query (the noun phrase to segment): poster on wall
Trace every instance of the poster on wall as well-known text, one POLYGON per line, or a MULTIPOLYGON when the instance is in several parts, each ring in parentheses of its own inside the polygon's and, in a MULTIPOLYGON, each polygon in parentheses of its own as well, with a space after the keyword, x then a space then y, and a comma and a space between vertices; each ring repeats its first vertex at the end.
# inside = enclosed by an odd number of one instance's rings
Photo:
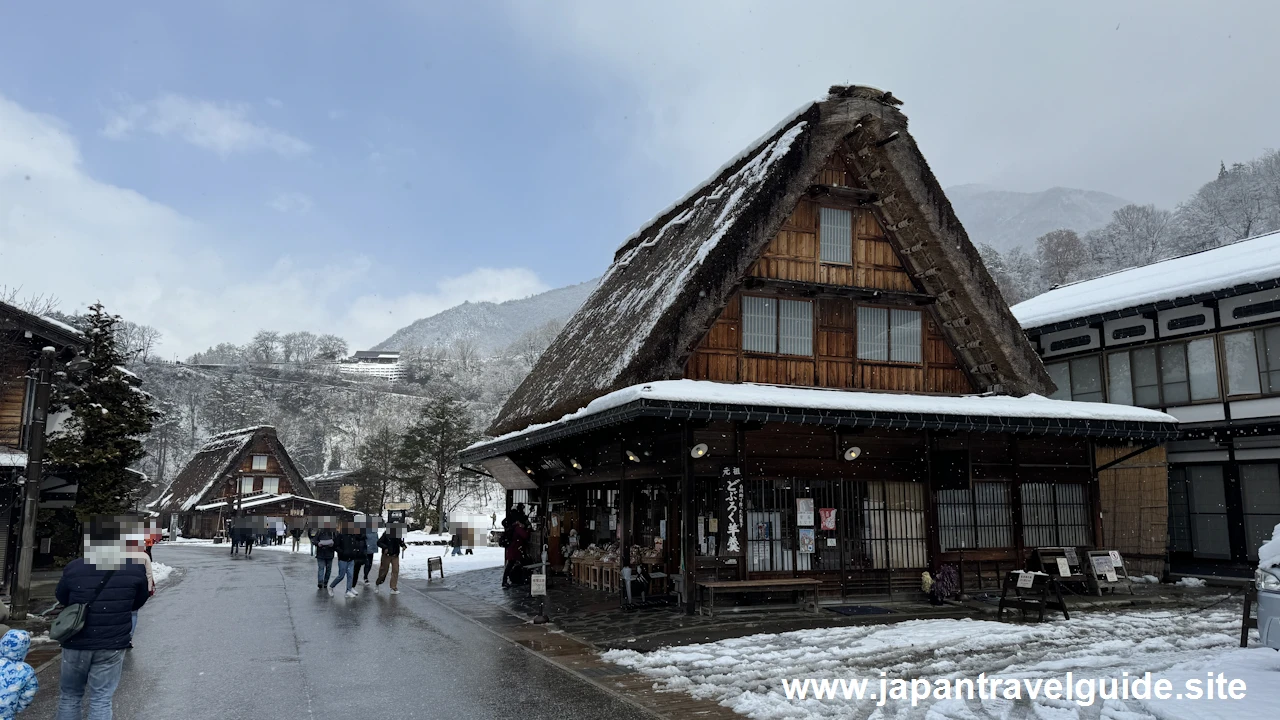
POLYGON ((743 537, 745 506, 745 494, 741 469, 737 467, 726 466, 721 468, 720 499, 720 517, 724 519, 723 533, 724 546, 721 555, 741 555, 743 551, 743 537))
POLYGON ((836 529, 836 508, 822 508, 818 510, 820 518, 820 529, 824 531, 832 531, 836 529))
POLYGON ((800 528, 799 533, 798 553, 803 554, 810 554, 814 553, 816 544, 815 531, 813 528, 800 528))
POLYGON ((797 520, 796 522, 798 527, 813 527, 814 523, 814 501, 810 498, 796 498, 797 512, 797 520))

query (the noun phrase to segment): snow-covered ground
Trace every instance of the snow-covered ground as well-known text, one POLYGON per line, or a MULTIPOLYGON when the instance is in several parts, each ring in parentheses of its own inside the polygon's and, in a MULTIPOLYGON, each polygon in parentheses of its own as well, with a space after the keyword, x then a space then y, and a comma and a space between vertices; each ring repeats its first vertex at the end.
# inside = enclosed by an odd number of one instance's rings
POLYGON ((1126 613, 1076 613, 1070 621, 1024 624, 969 620, 923 620, 884 625, 833 628, 760 635, 643 653, 627 650, 606 651, 605 659, 651 676, 659 687, 717 701, 741 714, 760 719, 861 718, 915 718, 965 720, 980 718, 1033 718, 1041 720, 1100 718, 1111 720, 1218 718, 1244 720, 1280 718, 1280 653, 1266 648, 1238 649, 1240 614, 1238 603, 1230 602, 1203 611, 1150 611, 1126 613), (1072 700, 1029 699, 1027 691, 1017 700, 925 699, 913 708, 909 700, 857 699, 787 699, 782 679, 870 680, 868 693, 878 690, 882 670, 891 679, 977 679, 980 673, 1029 680, 1060 678, 1072 671, 1075 679, 1133 677, 1148 672, 1171 681, 1180 692, 1189 678, 1205 678, 1208 672, 1246 681, 1244 700, 1099 700, 1085 707, 1072 700))
MULTIPOLYGON (((505 549, 498 547, 474 547, 472 555, 450 556, 451 547, 447 545, 411 545, 403 552, 400 562, 400 574, 404 578, 426 579, 428 575, 428 558, 443 556, 443 566, 446 577, 452 574, 486 568, 503 566, 505 549)), ((432 542, 443 539, 447 541, 451 536, 435 534, 429 535, 419 532, 406 533, 406 542, 432 542)), ((215 546, 211 540, 189 539, 184 538, 175 542, 184 546, 206 546, 224 549, 229 552, 230 546, 224 543, 215 546)), ((267 551, 287 553, 291 551, 291 543, 287 542, 282 545, 254 545, 254 552, 267 551)), ((298 554, 310 555, 310 545, 304 536, 298 554)), ((162 551, 164 543, 156 547, 162 551)), ((153 562, 153 574, 157 565, 153 562)))

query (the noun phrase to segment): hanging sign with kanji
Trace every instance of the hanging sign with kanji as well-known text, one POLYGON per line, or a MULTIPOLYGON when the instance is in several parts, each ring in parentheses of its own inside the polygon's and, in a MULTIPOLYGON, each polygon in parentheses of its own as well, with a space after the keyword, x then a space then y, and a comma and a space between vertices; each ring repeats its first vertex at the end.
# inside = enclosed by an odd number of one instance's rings
POLYGON ((745 496, 741 468, 726 466, 721 469, 720 495, 721 499, 721 515, 724 519, 723 531, 724 535, 723 555, 742 555, 743 536, 745 509, 745 496))

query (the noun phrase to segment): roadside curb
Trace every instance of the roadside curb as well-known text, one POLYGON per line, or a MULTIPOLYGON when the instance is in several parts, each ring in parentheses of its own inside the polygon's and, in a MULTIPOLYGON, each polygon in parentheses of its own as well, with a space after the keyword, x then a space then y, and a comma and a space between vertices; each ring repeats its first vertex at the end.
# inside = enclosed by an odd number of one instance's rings
POLYGON ((653 679, 601 659, 598 649, 593 645, 555 628, 554 624, 534 625, 529 620, 505 608, 459 593, 471 607, 483 606, 491 622, 468 612, 441 596, 453 593, 428 592, 407 584, 411 589, 442 607, 616 698, 656 718, 737 718, 742 717, 728 708, 713 702, 696 699, 682 692, 657 690, 653 679), (492 622, 496 618, 511 619, 505 622, 492 622))

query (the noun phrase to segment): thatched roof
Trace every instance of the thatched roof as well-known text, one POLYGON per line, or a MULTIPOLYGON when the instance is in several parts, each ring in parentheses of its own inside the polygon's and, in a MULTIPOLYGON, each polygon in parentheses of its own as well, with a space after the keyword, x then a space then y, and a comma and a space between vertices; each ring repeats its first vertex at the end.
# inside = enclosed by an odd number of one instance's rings
POLYGON ((296 495, 311 497, 311 492, 271 426, 257 426, 225 432, 211 437, 162 493, 154 509, 164 512, 187 512, 197 505, 216 500, 215 488, 220 480, 236 476, 245 456, 262 440, 279 461, 283 474, 288 477, 296 495))
POLYGON ((489 432, 500 434, 557 418, 612 390, 648 381, 680 378, 687 358, 739 285, 834 151, 841 150, 855 168, 861 188, 878 194, 877 216, 902 255, 908 270, 924 291, 937 295, 948 289, 954 294, 939 307, 945 331, 971 376, 987 389, 1019 395, 1051 392, 1054 386, 1004 301, 911 136, 897 99, 873 87, 835 87, 829 96, 801 109, 624 243, 593 294, 574 315, 503 408, 489 432))

